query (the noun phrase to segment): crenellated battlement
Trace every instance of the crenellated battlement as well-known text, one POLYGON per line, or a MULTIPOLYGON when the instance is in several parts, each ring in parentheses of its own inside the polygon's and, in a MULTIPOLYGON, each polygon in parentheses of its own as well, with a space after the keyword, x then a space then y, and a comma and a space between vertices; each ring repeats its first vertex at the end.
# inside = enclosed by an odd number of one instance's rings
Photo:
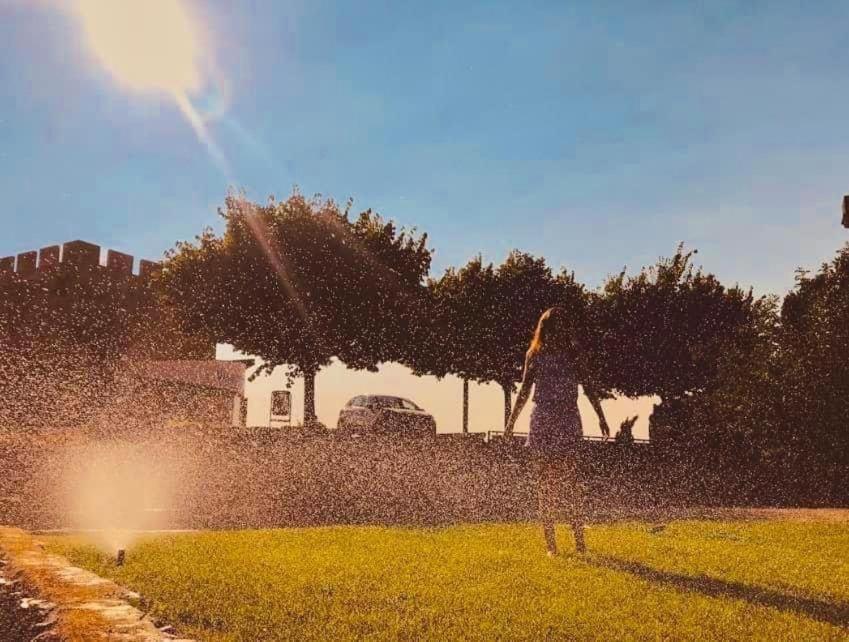
POLYGON ((48 272, 60 265, 70 265, 85 269, 101 269, 129 277, 148 278, 157 272, 162 265, 158 262, 142 259, 138 263, 138 272, 133 272, 135 258, 131 255, 108 248, 105 254, 105 262, 101 262, 102 249, 99 245, 80 240, 73 240, 60 245, 45 246, 39 250, 33 250, 22 252, 16 255, 0 258, 0 273, 13 272, 24 277, 35 277, 42 273, 48 272))

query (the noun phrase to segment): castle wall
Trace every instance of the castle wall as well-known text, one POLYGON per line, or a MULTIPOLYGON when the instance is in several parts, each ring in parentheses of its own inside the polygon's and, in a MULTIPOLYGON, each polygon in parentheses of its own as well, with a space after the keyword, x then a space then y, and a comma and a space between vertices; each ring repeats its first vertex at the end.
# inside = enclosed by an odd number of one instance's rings
MULTIPOLYGON (((161 263, 144 259, 138 260, 138 272, 133 271, 136 261, 134 256, 112 249, 103 249, 99 245, 80 240, 73 240, 60 245, 53 245, 0 258, 0 279, 5 274, 13 274, 28 281, 44 280, 63 266, 77 271, 80 281, 89 278, 107 275, 113 279, 125 279, 128 286, 145 286, 161 269, 161 263)), ((187 335, 180 330, 175 312, 157 305, 146 308, 148 336, 134 336, 128 348, 128 357, 134 359, 215 359, 215 343, 187 335)), ((54 302, 57 308, 68 307, 59 295, 54 302)))
POLYGON ((135 276, 144 279, 152 276, 160 269, 160 263, 143 259, 139 261, 137 272, 133 272, 135 258, 131 255, 112 249, 106 249, 104 262, 100 262, 104 252, 100 245, 80 240, 73 240, 60 245, 46 246, 38 250, 31 250, 0 258, 0 273, 12 272, 25 277, 37 278, 39 274, 50 270, 62 264, 88 269, 105 269, 114 274, 129 277, 135 276))
MULTIPOLYGON (((7 393, 0 401, 0 424, 14 425, 52 423, 59 417, 84 421, 98 407, 115 395, 113 379, 128 363, 179 360, 214 363, 215 343, 203 337, 183 333, 177 310, 164 304, 152 285, 161 264, 141 259, 135 273, 136 259, 132 255, 83 241, 77 240, 27 251, 0 259, 0 290, 3 294, 0 309, 0 383, 7 393)), ((224 398, 215 404, 232 411, 234 392, 228 391, 224 398)), ((192 400, 193 407, 200 408, 203 404, 192 400)), ((215 413, 217 422, 223 415, 221 410, 215 413)))

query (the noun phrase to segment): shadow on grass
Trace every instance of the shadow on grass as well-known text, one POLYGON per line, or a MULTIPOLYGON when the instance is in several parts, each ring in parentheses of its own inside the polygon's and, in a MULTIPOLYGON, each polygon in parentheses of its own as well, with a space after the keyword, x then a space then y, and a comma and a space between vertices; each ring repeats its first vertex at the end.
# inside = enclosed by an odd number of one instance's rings
POLYGON ((698 577, 663 571, 636 562, 603 555, 594 555, 587 558, 587 562, 598 567, 628 573, 642 579, 691 592, 696 592, 713 597, 725 597, 744 600, 755 605, 769 607, 800 614, 816 620, 838 626, 849 628, 849 603, 829 601, 792 595, 770 589, 742 584, 704 576, 698 577))

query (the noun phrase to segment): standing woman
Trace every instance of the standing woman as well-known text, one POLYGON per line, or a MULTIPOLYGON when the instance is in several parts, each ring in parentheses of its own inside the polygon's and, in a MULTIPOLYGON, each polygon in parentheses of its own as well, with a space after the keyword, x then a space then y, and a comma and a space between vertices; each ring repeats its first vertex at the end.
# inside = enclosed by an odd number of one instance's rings
POLYGON ((609 429, 597 394, 587 385, 582 366, 584 358, 574 322, 563 307, 552 307, 541 315, 526 357, 523 381, 512 412, 505 429, 505 436, 509 436, 531 393, 531 388, 535 386, 534 407, 531 418, 528 446, 533 452, 533 469, 543 530, 549 555, 557 555, 554 523, 564 498, 569 500, 569 516, 575 539, 576 550, 582 553, 586 550, 584 538, 584 494, 579 456, 582 443, 582 428, 578 405, 578 385, 583 382, 585 392, 599 418, 602 433, 609 437, 609 429))

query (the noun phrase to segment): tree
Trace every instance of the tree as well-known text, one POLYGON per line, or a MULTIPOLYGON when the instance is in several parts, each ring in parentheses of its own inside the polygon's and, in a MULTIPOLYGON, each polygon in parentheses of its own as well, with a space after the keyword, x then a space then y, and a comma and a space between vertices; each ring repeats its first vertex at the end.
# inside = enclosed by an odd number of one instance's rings
POLYGON ((419 338, 417 351, 409 353, 407 363, 417 375, 430 374, 441 378, 451 373, 463 379, 463 432, 468 430, 467 415, 468 381, 487 380, 492 370, 491 363, 494 357, 492 338, 497 335, 497 320, 501 311, 495 272, 492 264, 484 265, 480 256, 459 269, 448 268, 440 279, 431 279, 428 284, 428 323, 423 328, 427 334, 419 338))
POLYGON ((615 390, 628 396, 659 395, 665 401, 706 390, 714 379, 730 343, 751 320, 755 301, 753 294, 737 287, 725 288, 713 275, 694 268, 692 262, 693 252, 686 252, 680 247, 673 257, 659 260, 655 266, 643 269, 636 276, 626 277, 625 272, 607 280, 600 294, 592 298, 591 313, 592 342, 604 368, 598 374, 605 390, 615 390))
POLYGON ((204 330, 214 341, 231 344, 240 351, 261 357, 264 362, 252 376, 285 365, 288 379, 303 375, 305 386, 305 423, 315 422, 315 376, 335 357, 351 368, 373 370, 382 362, 402 359, 421 320, 425 278, 430 267, 431 253, 426 244, 427 236, 404 231, 367 209, 354 220, 349 219, 350 201, 343 211, 334 201, 317 196, 309 200, 296 191, 285 201, 270 200, 264 207, 247 201, 244 197, 229 195, 220 213, 226 225, 220 237, 207 228, 194 243, 180 243, 168 254, 162 276, 167 296, 182 308, 185 326, 192 331, 204 330))
POLYGON ((842 248, 831 262, 823 264, 815 275, 799 270, 795 288, 785 298, 781 311, 779 367, 782 377, 781 383, 783 416, 786 420, 785 441, 793 451, 789 455, 795 461, 791 467, 796 477, 814 481, 817 487, 809 489, 809 493, 821 501, 846 501, 846 471, 849 466, 849 431, 846 426, 846 418, 849 414, 849 378, 846 373, 849 362, 849 245, 842 248))
POLYGON ((715 477, 726 491, 734 486, 736 495, 754 492, 754 473, 775 460, 776 410, 776 370, 774 361, 777 320, 775 297, 758 297, 738 287, 725 288, 714 275, 692 267, 693 252, 685 252, 680 246, 675 255, 627 279, 624 273, 609 279, 591 305, 594 348, 605 366, 596 373, 603 388, 630 396, 659 395, 662 401, 651 418, 652 436, 660 447, 667 443, 682 457, 699 465, 693 479, 703 483, 706 474, 715 477))
POLYGON ((525 354, 539 317, 544 310, 558 303, 576 309, 583 305, 584 289, 576 283, 572 274, 564 272, 555 277, 544 259, 513 250, 501 266, 484 264, 481 257, 476 257, 460 269, 449 268, 440 279, 429 281, 431 321, 428 327, 430 338, 424 342, 425 348, 413 357, 410 365, 417 374, 431 374, 440 377, 450 373, 480 383, 497 382, 504 392, 505 422, 509 416, 512 393, 516 382, 521 380, 525 354))

